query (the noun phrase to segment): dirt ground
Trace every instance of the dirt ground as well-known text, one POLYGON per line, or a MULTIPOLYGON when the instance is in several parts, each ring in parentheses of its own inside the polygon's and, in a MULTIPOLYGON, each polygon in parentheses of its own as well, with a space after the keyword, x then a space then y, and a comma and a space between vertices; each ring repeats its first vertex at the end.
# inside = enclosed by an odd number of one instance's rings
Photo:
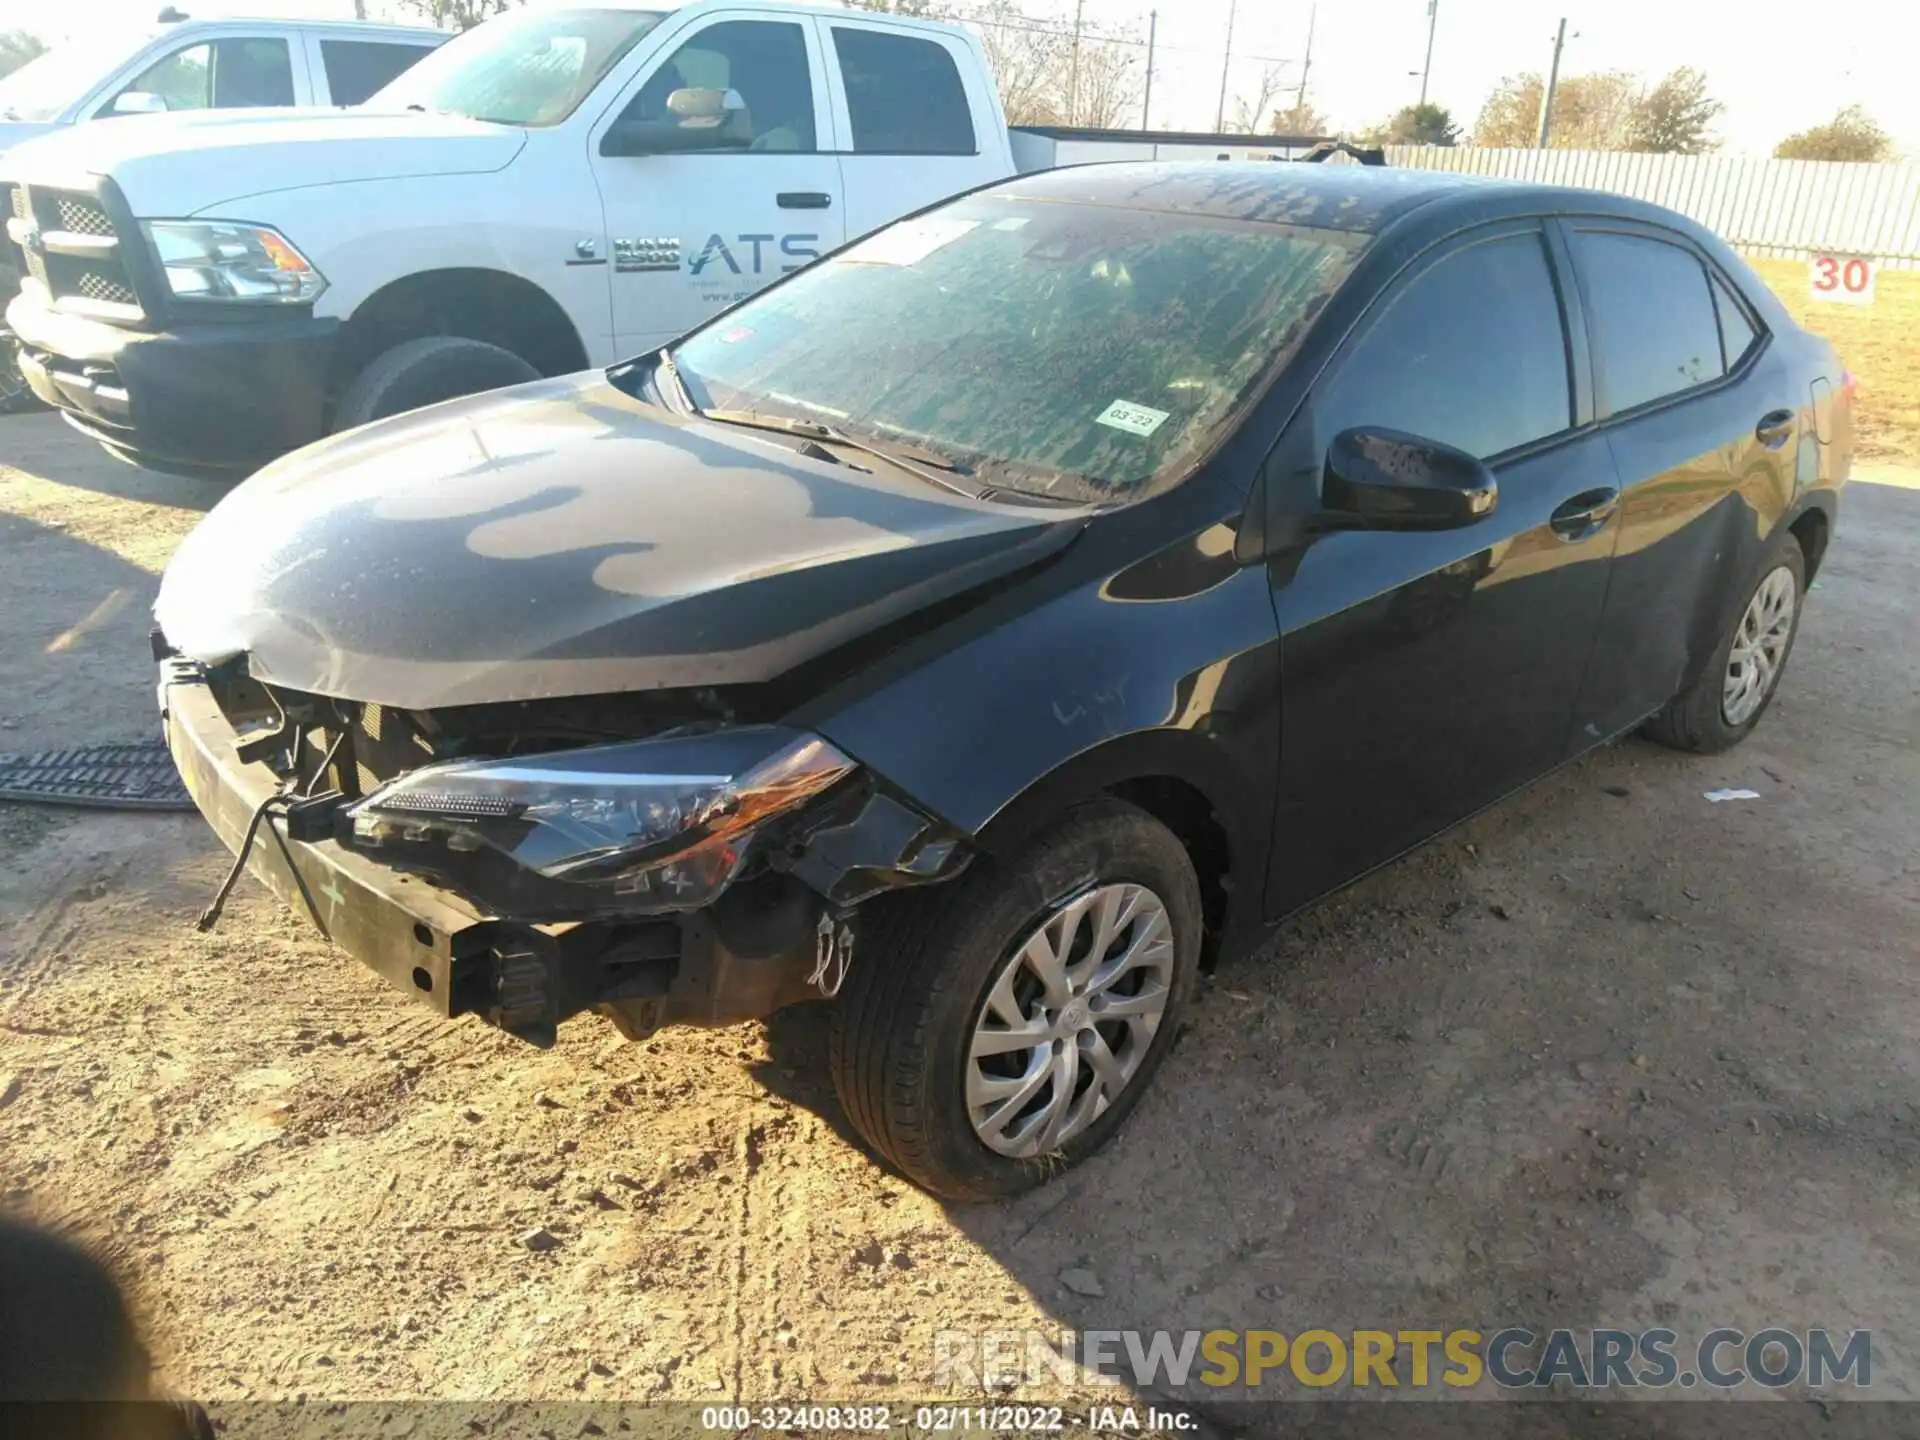
MULTIPOLYGON (((1890 484, 1855 483, 1779 701, 1751 743, 1724 758, 1685 758, 1633 741, 1574 765, 1285 928, 1263 959, 1216 974, 1155 1088, 1116 1145, 1082 1169, 1007 1207, 946 1209, 883 1172, 849 1137, 822 1073, 822 1016, 628 1043, 596 1017, 573 1022, 550 1054, 423 1011, 329 948, 249 880, 212 936, 191 925, 227 861, 198 819, 0 806, 0 1204, 101 1244, 137 1295, 169 1384, 203 1398, 925 1399, 936 1329, 1671 1327, 1694 1339, 1713 1326, 1872 1329, 1876 1395, 1920 1397, 1920 648, 1920 472, 1881 472, 1890 484), (1757 801, 1708 804, 1719 786, 1752 787, 1757 801)), ((0 422, 0 750, 34 750, 152 733, 146 613, 165 556, 219 489, 114 466, 45 415, 0 422)))

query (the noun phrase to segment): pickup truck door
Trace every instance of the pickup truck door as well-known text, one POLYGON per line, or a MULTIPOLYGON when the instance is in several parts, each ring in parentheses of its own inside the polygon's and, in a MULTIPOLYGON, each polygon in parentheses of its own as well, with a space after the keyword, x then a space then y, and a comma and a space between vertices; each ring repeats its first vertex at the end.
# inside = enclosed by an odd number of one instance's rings
POLYGON ((1011 158, 983 66, 957 36, 863 18, 821 20, 846 197, 845 230, 854 239, 937 201, 1012 173, 1011 158))
POLYGON ((113 116, 121 96, 133 94, 157 96, 168 112, 221 108, 280 107, 312 103, 304 47, 297 32, 291 29, 265 34, 240 30, 193 34, 171 48, 149 52, 133 75, 111 86, 103 96, 89 102, 89 115, 95 118, 113 116))
POLYGON ((706 318, 840 244, 845 236, 839 160, 832 152, 832 122, 818 36, 812 19, 722 14, 696 23, 658 63, 645 68, 590 132, 590 160, 607 220, 609 271, 615 352, 637 354, 674 339, 706 318), (605 135, 623 121, 669 122, 668 97, 687 88, 734 93, 746 106, 736 120, 744 146, 666 154, 612 155, 602 153, 605 135))

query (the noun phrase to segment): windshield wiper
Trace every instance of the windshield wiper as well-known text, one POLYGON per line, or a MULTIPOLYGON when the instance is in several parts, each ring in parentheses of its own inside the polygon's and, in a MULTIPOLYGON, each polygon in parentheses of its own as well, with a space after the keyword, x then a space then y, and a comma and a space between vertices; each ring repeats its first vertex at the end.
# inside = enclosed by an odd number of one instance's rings
MULTIPOLYGON (((953 477, 969 473, 957 463, 910 446, 896 446, 852 436, 825 423, 790 417, 769 417, 750 411, 723 409, 702 410, 694 406, 692 414, 716 423, 759 429, 838 446, 869 455, 935 485, 971 499, 981 498, 980 490, 957 483, 953 477)), ((676 371, 669 371, 676 384, 680 383, 676 371)))

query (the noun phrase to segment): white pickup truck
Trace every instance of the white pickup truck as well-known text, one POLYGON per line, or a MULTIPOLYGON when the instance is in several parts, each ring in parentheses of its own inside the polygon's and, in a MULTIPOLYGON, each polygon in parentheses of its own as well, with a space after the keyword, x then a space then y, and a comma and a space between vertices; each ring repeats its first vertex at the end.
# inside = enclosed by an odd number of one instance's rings
MULTIPOLYGON (((876 13, 756 0, 563 0, 500 16, 450 42, 355 111, 162 117, 37 139, 0 161, 0 211, 30 279, 7 313, 33 391, 125 459, 186 472, 239 473, 327 433, 452 396, 606 363, 656 347, 785 273, 906 213, 1063 155, 1062 131, 1022 135, 1019 166, 982 47, 965 28, 876 13)), ((1107 156, 1157 153, 1148 136, 1107 156)), ((1220 137, 1191 137, 1211 153, 1220 137)))

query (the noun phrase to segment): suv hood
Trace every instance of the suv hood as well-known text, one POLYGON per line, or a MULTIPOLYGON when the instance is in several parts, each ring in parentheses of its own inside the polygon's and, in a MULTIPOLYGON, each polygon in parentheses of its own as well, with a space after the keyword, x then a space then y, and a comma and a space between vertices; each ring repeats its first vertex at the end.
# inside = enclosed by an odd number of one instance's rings
POLYGON ((496 171, 506 166, 526 143, 524 130, 447 115, 355 110, 219 110, 137 117, 69 126, 19 145, 0 162, 0 175, 32 184, 73 187, 95 174, 112 177, 139 218, 185 217, 238 198, 277 191, 359 181, 496 171))
POLYGON ((873 473, 798 456, 778 438, 682 417, 633 398, 593 372, 447 403, 328 439, 270 465, 225 497, 175 553, 154 610, 165 639, 188 657, 211 665, 244 654, 253 677, 296 690, 409 709, 770 680, 865 633, 1061 551, 1079 531, 1086 514, 968 500, 872 461, 873 473))

